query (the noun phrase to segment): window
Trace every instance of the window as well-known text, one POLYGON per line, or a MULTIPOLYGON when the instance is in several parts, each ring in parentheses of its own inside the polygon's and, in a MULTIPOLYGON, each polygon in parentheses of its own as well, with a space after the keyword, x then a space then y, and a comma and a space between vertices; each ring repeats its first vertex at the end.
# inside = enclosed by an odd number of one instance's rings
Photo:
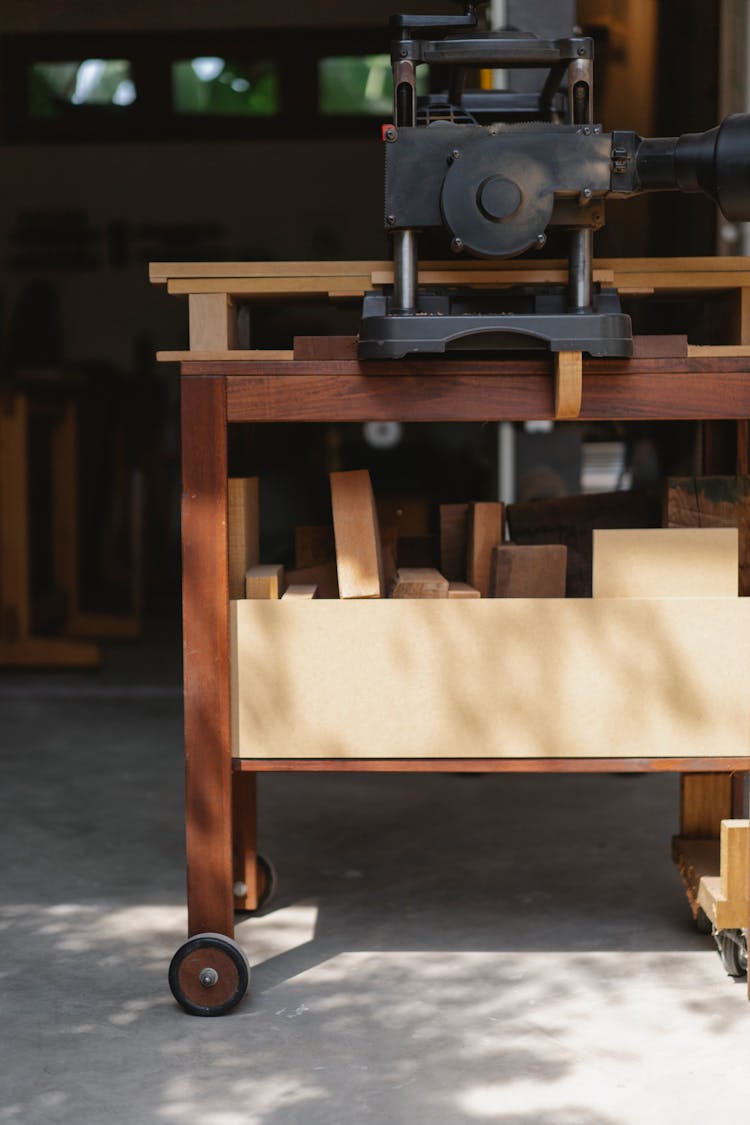
POLYGON ((35 118, 54 118, 70 112, 77 107, 127 107, 135 102, 137 95, 130 61, 122 59, 90 58, 78 61, 33 62, 29 70, 29 115, 35 118))
MULTIPOLYGON (((386 53, 376 55, 338 56, 319 59, 318 67, 319 111, 325 115, 390 115, 393 103, 391 59, 386 53)), ((417 83, 418 93, 426 93, 429 89, 428 70, 422 66, 417 69, 417 83)))
POLYGON ((271 116, 279 112, 280 103, 279 84, 275 64, 268 60, 251 60, 232 62, 218 56, 201 56, 172 63, 172 101, 175 112, 182 114, 257 116, 271 116))

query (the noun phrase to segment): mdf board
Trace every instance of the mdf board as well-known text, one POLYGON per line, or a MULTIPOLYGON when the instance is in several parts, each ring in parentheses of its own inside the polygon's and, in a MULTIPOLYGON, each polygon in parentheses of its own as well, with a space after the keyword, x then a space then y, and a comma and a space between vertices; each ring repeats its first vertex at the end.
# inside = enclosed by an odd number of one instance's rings
POLYGON ((240 601, 232 604, 233 755, 257 759, 444 758, 591 758, 746 757, 750 723, 750 603, 740 599, 467 599, 286 603, 240 601))
POLYGON ((385 594, 379 523, 369 474, 365 469, 345 472, 331 472, 330 481, 339 593, 341 599, 380 598, 385 594))
POLYGON ((593 530, 593 597, 635 598, 652 597, 668 598, 721 597, 736 598, 738 593, 738 534, 735 528, 673 528, 669 529, 593 530))

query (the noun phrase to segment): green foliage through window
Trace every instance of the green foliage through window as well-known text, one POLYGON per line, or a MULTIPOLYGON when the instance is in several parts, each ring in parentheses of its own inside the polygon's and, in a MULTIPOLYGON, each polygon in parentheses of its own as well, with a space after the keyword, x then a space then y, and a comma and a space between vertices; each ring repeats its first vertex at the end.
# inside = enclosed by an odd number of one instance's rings
POLYGON ((126 107, 136 102, 137 94, 131 71, 131 63, 127 60, 90 58, 78 61, 35 62, 31 65, 29 73, 29 105, 31 117, 40 118, 55 118, 78 107, 126 107))
MULTIPOLYGON (((325 115, 390 115, 393 105, 391 60, 388 54, 379 55, 339 56, 320 59, 318 65, 319 111, 325 115)), ((417 72, 418 93, 426 93, 430 89, 427 67, 418 67, 417 72)))
POLYGON ((191 114, 253 116, 271 116, 279 112, 280 104, 279 86, 275 63, 267 60, 232 62, 216 56, 204 56, 172 63, 172 94, 174 110, 178 113, 191 114))

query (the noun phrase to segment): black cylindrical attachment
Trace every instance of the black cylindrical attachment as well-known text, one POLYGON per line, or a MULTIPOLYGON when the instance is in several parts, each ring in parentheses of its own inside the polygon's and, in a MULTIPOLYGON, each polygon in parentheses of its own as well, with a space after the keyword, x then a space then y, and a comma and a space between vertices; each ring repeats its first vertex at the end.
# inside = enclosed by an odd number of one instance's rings
POLYGON ((735 114, 728 117, 718 126, 703 133, 685 135, 675 138, 641 139, 636 151, 636 172, 640 190, 678 190, 686 192, 703 191, 717 203, 725 217, 731 221, 750 221, 750 114, 735 114))

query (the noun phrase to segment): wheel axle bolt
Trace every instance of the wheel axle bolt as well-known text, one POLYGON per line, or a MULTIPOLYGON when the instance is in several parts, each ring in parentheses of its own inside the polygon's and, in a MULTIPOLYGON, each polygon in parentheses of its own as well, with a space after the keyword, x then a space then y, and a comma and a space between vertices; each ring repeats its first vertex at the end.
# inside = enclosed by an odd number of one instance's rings
POLYGON ((218 972, 213 967, 206 967, 199 973, 199 979, 202 986, 208 988, 215 986, 218 982, 219 978, 218 972))

